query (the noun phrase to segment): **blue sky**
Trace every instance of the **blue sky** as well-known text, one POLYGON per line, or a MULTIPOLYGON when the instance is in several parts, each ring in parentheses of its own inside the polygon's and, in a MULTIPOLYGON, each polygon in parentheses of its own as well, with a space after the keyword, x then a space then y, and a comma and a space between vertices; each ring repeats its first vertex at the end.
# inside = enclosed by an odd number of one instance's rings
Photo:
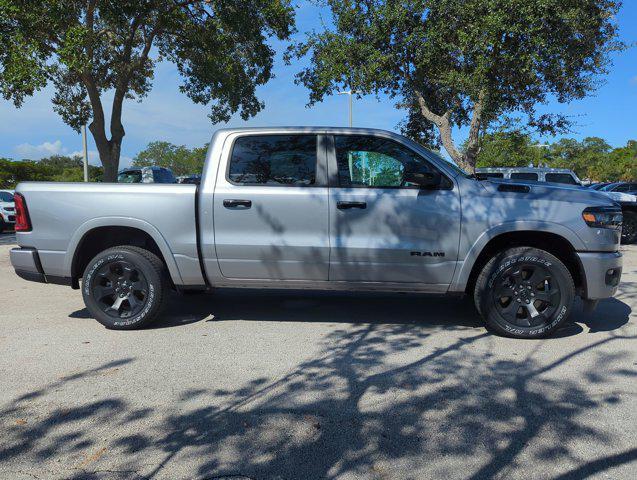
MULTIPOLYGON (((126 131, 122 152, 122 166, 127 165, 135 155, 151 141, 162 140, 191 147, 200 146, 209 140, 213 130, 225 125, 213 125, 207 117, 208 107, 194 104, 177 90, 181 80, 173 65, 165 63, 158 66, 153 91, 140 103, 128 101, 124 106, 123 120, 126 131)), ((603 136, 612 146, 622 146, 630 139, 637 139, 637 46, 613 56, 613 66, 602 87, 591 97, 566 105, 551 102, 543 111, 559 112, 574 116, 577 123, 574 133, 568 136, 580 139, 589 136, 603 136)), ((25 102, 21 109, 15 109, 11 103, 0 99, 0 157, 37 159, 54 154, 73 154, 81 151, 81 138, 53 112, 51 102, 52 89, 47 88, 25 102)), ((258 95, 266 104, 265 109, 255 117, 245 122, 236 116, 226 125, 233 126, 308 125, 346 126, 348 121, 346 96, 329 97, 322 104, 306 109, 308 93, 304 87, 294 85, 294 74, 303 66, 298 64, 286 66, 280 57, 285 45, 274 43, 279 54, 274 69, 276 77, 258 90, 258 95)), ((392 101, 385 98, 377 99, 371 96, 355 101, 354 112, 354 125, 395 130, 404 115, 395 109, 392 101)), ((626 1, 617 18, 622 39, 628 43, 637 43, 637 1, 626 1)), ((297 11, 297 25, 300 35, 314 28, 320 28, 321 9, 303 4, 297 11)), ((98 163, 93 141, 89 134, 90 163, 98 163)), ((464 139, 464 130, 455 134, 459 141, 464 139)), ((546 137, 538 140, 545 142, 553 139, 546 137)))

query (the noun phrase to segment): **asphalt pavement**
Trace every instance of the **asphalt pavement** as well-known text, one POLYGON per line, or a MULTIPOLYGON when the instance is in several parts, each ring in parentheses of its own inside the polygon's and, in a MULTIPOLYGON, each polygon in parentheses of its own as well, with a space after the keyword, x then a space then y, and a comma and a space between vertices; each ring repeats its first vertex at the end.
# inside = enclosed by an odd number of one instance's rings
POLYGON ((0 479, 289 479, 561 479, 594 478, 633 479, 637 470, 637 246, 625 249, 624 275, 617 298, 602 301, 596 313, 585 315, 578 303, 569 324, 551 339, 523 341, 493 336, 482 327, 470 301, 405 294, 351 294, 296 292, 218 291, 211 295, 173 296, 169 310, 159 323, 142 331, 108 331, 87 315, 79 292, 60 286, 29 283, 15 276, 8 261, 9 240, 0 247, 0 479))

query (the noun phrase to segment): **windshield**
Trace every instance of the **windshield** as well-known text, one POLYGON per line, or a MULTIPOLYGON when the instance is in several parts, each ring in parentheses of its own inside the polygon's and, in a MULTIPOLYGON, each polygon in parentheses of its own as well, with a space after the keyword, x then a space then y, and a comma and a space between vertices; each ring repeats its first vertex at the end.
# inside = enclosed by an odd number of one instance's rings
POLYGON ((142 174, 141 170, 132 170, 128 171, 121 172, 118 176, 118 183, 142 183, 142 174))
POLYGON ((611 183, 600 188, 601 191, 611 191, 620 184, 615 183, 611 183))
POLYGON ((14 200, 13 195, 9 192, 0 192, 0 201, 5 202, 13 202, 14 200))

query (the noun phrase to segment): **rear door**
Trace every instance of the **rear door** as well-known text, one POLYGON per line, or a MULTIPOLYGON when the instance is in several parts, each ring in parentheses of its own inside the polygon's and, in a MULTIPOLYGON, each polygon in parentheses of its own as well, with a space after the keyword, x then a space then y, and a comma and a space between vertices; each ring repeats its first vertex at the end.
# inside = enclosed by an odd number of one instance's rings
POLYGON ((335 135, 331 141, 333 147, 328 158, 330 174, 330 237, 331 241, 330 280, 341 281, 422 283, 443 286, 450 283, 456 266, 461 216, 460 199, 455 182, 443 175, 441 188, 426 190, 406 182, 403 177, 409 171, 441 171, 418 153, 393 139, 375 135, 335 135))
POLYGON ((229 136, 223 148, 229 158, 226 169, 219 168, 214 196, 214 225, 216 252, 220 269, 224 277, 236 279, 287 280, 327 280, 329 267, 328 202, 325 165, 325 148, 323 138, 315 134, 260 134, 242 133, 229 136))

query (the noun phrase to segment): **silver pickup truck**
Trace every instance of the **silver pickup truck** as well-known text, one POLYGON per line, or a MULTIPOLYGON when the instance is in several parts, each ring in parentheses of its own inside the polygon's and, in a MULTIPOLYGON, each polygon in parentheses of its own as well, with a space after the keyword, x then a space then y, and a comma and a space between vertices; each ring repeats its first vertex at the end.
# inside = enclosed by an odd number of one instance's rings
POLYGON ((434 153, 401 136, 377 129, 301 128, 220 129, 213 135, 200 185, 133 184, 21 183, 16 192, 16 228, 19 247, 11 250, 11 261, 18 275, 26 279, 81 288, 86 307, 97 320, 111 329, 134 329, 156 320, 171 289, 187 291, 226 287, 392 291, 471 295, 488 328, 512 337, 543 337, 555 331, 569 316, 575 296, 580 296, 588 307, 616 292, 623 264, 619 248, 622 210, 605 195, 579 188, 505 180, 476 180, 434 153))

